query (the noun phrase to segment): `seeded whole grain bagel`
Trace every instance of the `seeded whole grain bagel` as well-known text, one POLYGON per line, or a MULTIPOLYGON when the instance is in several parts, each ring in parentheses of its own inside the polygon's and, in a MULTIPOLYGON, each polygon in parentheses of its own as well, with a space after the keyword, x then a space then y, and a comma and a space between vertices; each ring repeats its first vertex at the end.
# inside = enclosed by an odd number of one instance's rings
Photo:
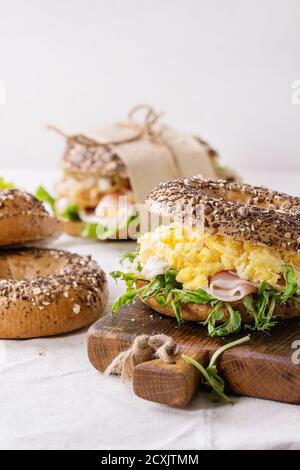
POLYGON ((300 252, 300 198, 291 196, 259 186, 253 186, 241 183, 204 179, 200 176, 175 180, 160 184, 150 192, 145 202, 147 208, 152 212, 166 217, 177 218, 187 217, 194 226, 199 222, 199 208, 203 207, 204 213, 204 226, 207 231, 218 233, 232 238, 279 249, 300 252))
POLYGON ((56 218, 49 215, 42 203, 29 193, 15 189, 0 190, 0 246, 21 245, 29 242, 33 242, 55 237, 61 233, 61 224, 56 218))
POLYGON ((108 293, 106 277, 104 273, 94 261, 88 256, 81 256, 63 251, 39 248, 29 248, 15 249, 0 250, 0 338, 28 338, 54 335, 69 332, 89 325, 102 315, 108 300, 108 293))

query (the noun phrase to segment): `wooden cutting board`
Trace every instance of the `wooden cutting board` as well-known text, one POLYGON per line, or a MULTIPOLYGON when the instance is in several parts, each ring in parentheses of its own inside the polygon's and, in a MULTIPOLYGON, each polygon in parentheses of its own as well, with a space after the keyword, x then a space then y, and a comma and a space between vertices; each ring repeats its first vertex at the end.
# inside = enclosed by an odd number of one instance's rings
MULTIPOLYGON (((97 370, 103 372, 120 351, 128 349, 137 335, 163 333, 172 337, 179 349, 174 364, 167 364, 158 358, 140 364, 135 368, 133 378, 133 390, 138 396, 147 400, 174 406, 183 407, 187 405, 198 388, 200 375, 197 369, 181 359, 181 354, 185 353, 193 357, 206 367, 212 354, 222 345, 233 340, 233 338, 225 340, 208 337, 206 329, 194 323, 188 322, 179 327, 174 319, 159 315, 139 301, 131 305, 123 307, 115 317, 108 315, 99 320, 88 330, 88 353, 90 361, 97 370)), ((300 404, 300 364, 293 364, 292 356, 295 351, 295 341, 300 340, 300 320, 292 320, 273 327, 270 335, 252 331, 250 343, 224 352, 218 363, 218 369, 227 384, 227 392, 251 397, 255 397, 296 404, 300 404)), ((244 332, 240 337, 245 336, 244 332)))

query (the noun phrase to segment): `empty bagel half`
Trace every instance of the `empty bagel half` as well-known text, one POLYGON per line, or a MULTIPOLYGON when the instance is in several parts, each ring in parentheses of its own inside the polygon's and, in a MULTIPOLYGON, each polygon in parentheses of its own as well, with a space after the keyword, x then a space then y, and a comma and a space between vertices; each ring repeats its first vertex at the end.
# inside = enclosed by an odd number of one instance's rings
POLYGON ((106 276, 97 264, 88 256, 82 256, 58 250, 38 248, 24 248, 20 249, 9 249, 0 252, 0 338, 9 338, 13 339, 55 335, 72 331, 89 325, 101 316, 107 303, 108 295, 106 276))

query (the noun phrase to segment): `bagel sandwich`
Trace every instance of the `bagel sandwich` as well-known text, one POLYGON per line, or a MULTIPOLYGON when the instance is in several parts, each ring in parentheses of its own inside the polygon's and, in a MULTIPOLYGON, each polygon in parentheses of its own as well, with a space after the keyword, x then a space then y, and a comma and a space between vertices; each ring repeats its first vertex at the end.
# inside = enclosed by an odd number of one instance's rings
POLYGON ((113 150, 102 146, 93 146, 89 140, 82 138, 68 140, 63 159, 63 176, 56 186, 56 197, 55 206, 56 210, 66 221, 64 228, 68 234, 103 239, 121 236, 126 237, 127 226, 137 221, 137 214, 134 206, 135 200, 126 167, 122 161, 113 150), (114 233, 117 229, 121 234, 114 233))
POLYGON ((51 195, 42 185, 36 190, 36 197, 42 201, 50 205, 53 212, 63 223, 63 230, 70 235, 103 240, 117 238, 127 238, 129 232, 134 233, 133 224, 138 225, 138 215, 135 206, 135 199, 128 180, 124 172, 120 172, 123 166, 112 160, 110 168, 104 161, 101 165, 94 164, 94 160, 86 158, 83 152, 82 157, 82 165, 79 169, 73 168, 74 163, 66 159, 64 166, 64 175, 62 179, 56 186, 56 196, 51 195), (99 165, 102 170, 98 172, 99 165))
POLYGON ((159 313, 175 317, 179 323, 186 320, 199 322, 206 326, 210 336, 225 336, 236 333, 246 326, 254 330, 267 331, 280 319, 288 319, 300 316, 300 198, 267 189, 240 183, 208 180, 198 177, 174 180, 158 185, 146 198, 146 207, 150 212, 170 218, 170 222, 142 235, 138 240, 138 249, 132 253, 125 253, 121 261, 126 264, 126 269, 112 272, 113 278, 125 281, 128 289, 114 303, 111 313, 117 313, 121 306, 131 303, 138 298, 159 313))
POLYGON ((124 239, 132 237, 139 222, 138 213, 135 206, 136 199, 132 190, 128 173, 126 166, 118 155, 110 147, 97 144, 84 136, 75 136, 66 140, 66 147, 62 161, 63 176, 55 186, 55 195, 50 194, 47 189, 40 185, 36 192, 36 197, 50 206, 54 214, 58 216, 63 224, 63 230, 70 235, 75 236, 102 240, 113 239, 124 239))

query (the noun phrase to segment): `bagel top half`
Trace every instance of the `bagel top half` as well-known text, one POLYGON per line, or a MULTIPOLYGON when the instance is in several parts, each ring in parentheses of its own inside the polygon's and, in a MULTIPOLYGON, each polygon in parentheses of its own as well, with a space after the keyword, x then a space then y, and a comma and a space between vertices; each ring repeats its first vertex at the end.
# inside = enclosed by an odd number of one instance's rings
POLYGON ((192 225, 199 223, 199 218, 202 216, 205 229, 210 232, 221 234, 228 237, 270 247, 291 251, 300 252, 300 198, 292 196, 265 188, 241 183, 229 182, 221 180, 216 181, 204 179, 200 176, 189 178, 174 180, 159 184, 148 196, 145 202, 146 206, 151 212, 167 217, 183 219, 187 218, 192 225))
POLYGON ((61 224, 55 217, 51 216, 44 207, 43 203, 38 200, 32 195, 26 192, 15 189, 0 190, 0 246, 22 245, 27 243, 45 240, 51 238, 58 236, 61 232, 61 224))
POLYGON ((63 169, 70 174, 88 176, 107 177, 105 178, 118 177, 124 179, 128 178, 127 168, 119 156, 115 153, 114 149, 107 146, 100 145, 82 136, 76 136, 78 137, 68 139, 66 149, 63 158, 63 169))

